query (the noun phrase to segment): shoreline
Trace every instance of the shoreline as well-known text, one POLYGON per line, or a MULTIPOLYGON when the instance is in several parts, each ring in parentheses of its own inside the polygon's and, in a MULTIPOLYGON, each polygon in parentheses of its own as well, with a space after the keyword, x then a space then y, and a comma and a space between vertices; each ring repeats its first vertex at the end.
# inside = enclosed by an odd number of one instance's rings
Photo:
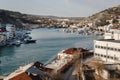
MULTIPOLYGON (((53 59, 54 61, 54 57, 51 61, 51 58, 50 61, 46 61, 45 64, 46 64, 52 61, 53 59)), ((48 30, 49 30, 49 29, 48 28, 48 30)), ((51 31, 50 30, 50 32, 51 32, 51 31)), ((57 33, 58 33, 58 32, 57 31, 57 33)), ((66 34, 66 33, 65 32, 65 34, 66 34)), ((44 55, 44 54, 43 53, 43 55, 44 55)), ((48 60, 49 60, 49 59, 48 58, 48 60)))
MULTIPOLYGON (((50 74, 48 73, 50 72, 46 72, 46 70, 50 71, 49 70, 53 71, 51 72, 50 73, 52 73, 52 75, 57 73, 57 74, 61 73, 61 75, 64 71, 66 74, 64 75, 68 75, 70 73, 66 73, 70 70, 68 69, 73 68, 72 70, 73 70, 73 72, 71 73, 72 76, 72 73, 74 72, 74 69, 73 66, 80 57, 81 56, 77 56, 79 55, 84 53, 85 54, 84 52, 88 52, 85 56, 84 54, 85 58, 87 55, 90 56, 89 54, 93 55, 91 53, 91 51, 90 53, 88 49, 80 48, 68 48, 70 49, 60 51, 57 55, 53 56, 54 57, 47 61, 49 62, 45 64, 43 64, 39 62, 33 62, 23 66, 16 70, 12 73, 10 74, 6 77, 3 79, 7 80, 11 78, 15 79, 14 78, 18 79, 16 78, 18 77, 19 79, 19 75, 27 71, 29 71, 30 68, 32 68, 32 66, 35 66, 40 70, 48 74, 50 74), (38 63, 40 68, 41 66, 41 69, 37 67, 38 63), (64 57, 67 55, 68 55, 68 57, 64 57), (46 69, 45 72, 44 69, 45 69, 46 69), (72 50, 72 54, 71 52, 72 50), (81 52, 82 50, 82 53, 81 52)), ((70 77, 66 76, 63 78, 67 79, 70 77)), ((52 77, 49 75, 50 78, 54 78, 52 77)))

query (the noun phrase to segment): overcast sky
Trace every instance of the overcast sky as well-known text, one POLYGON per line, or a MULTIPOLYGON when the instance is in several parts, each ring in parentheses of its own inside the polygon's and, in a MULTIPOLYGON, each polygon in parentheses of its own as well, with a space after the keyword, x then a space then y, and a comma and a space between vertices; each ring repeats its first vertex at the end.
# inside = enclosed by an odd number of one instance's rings
POLYGON ((97 12, 101 11, 105 9, 113 6, 120 5, 120 0, 0 0, 0 8, 3 9, 17 11, 24 13, 32 14, 41 15, 48 15, 59 16, 74 17, 86 17, 91 15, 97 12))

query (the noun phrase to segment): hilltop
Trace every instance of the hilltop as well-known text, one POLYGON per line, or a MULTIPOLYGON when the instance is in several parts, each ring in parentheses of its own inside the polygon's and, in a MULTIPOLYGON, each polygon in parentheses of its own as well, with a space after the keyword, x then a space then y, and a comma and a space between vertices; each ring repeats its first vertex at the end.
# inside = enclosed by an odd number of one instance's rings
POLYGON ((120 16, 120 5, 114 7, 112 7, 104 10, 98 13, 96 13, 88 17, 84 18, 81 22, 85 24, 89 22, 91 22, 91 21, 96 23, 96 26, 103 25, 107 24, 106 20, 109 20, 113 18, 113 17, 120 16))
POLYGON ((25 26, 22 24, 28 24, 26 23, 31 24, 38 24, 36 23, 31 19, 29 19, 27 14, 23 14, 19 12, 10 11, 8 10, 4 10, 0 9, 0 22, 6 24, 8 23, 16 25, 17 27, 21 27, 21 28, 25 26))

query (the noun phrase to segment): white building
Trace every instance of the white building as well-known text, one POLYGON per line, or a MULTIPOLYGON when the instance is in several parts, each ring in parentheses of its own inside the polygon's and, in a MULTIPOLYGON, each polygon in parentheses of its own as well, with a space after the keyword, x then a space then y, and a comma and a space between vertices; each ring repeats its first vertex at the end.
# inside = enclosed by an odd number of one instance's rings
MULTIPOLYGON (((73 59, 74 57, 73 53, 74 55, 73 51, 70 55, 70 52, 65 52, 64 50, 59 53, 58 54, 58 59, 73 59)), ((71 47, 69 50, 72 49, 71 47)))
POLYGON ((110 40, 106 39, 102 39, 100 40, 95 40, 94 43, 94 56, 101 59, 106 62, 111 63, 120 63, 120 40, 116 40, 110 39, 112 40, 108 39, 110 40))
POLYGON ((119 63, 120 65, 120 31, 118 30, 119 31, 115 31, 111 33, 106 33, 105 35, 105 39, 95 40, 94 43, 94 57, 101 59, 107 63, 119 63))
POLYGON ((75 24, 71 25, 70 24, 70 28, 77 28, 79 27, 75 24))
POLYGON ((77 48, 70 48, 66 50, 64 50, 58 53, 57 58, 45 66, 48 68, 54 69, 56 72, 57 70, 57 72, 62 70, 66 68, 65 67, 67 64, 68 66, 70 62, 71 63, 75 57, 75 55, 79 54, 78 53, 77 48))
POLYGON ((67 19, 57 19, 57 21, 65 21, 69 22, 71 20, 67 19))
POLYGON ((15 33, 15 29, 14 25, 10 24, 6 24, 6 30, 8 31, 7 34, 7 39, 12 38, 13 38, 15 33))
POLYGON ((120 30, 115 29, 111 29, 110 32, 105 32, 104 37, 104 39, 111 39, 120 40, 120 30))

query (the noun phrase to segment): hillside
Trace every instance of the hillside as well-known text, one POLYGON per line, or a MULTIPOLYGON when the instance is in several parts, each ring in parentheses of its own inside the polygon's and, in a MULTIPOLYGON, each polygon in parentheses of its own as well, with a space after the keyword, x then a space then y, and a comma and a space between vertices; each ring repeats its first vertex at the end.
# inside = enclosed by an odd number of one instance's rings
POLYGON ((21 28, 25 26, 21 25, 25 23, 31 24, 35 24, 34 20, 33 22, 31 18, 31 20, 29 19, 28 18, 26 14, 23 14, 19 12, 10 11, 6 10, 1 10, 0 8, 0 22, 5 24, 8 23, 16 25, 17 27, 21 27, 21 28))
POLYGON ((16 25, 18 27, 22 27, 20 28, 25 27, 30 27, 34 28, 31 26, 35 25, 42 26, 42 25, 46 26, 52 24, 56 25, 57 21, 55 20, 60 19, 67 19, 75 21, 78 21, 84 18, 78 17, 63 17, 51 16, 37 15, 23 14, 19 12, 17 12, 5 10, 0 9, 0 22, 5 23, 5 24, 8 23, 16 25), (49 20, 50 19, 52 20, 49 20))
POLYGON ((113 18, 113 16, 120 16, 120 5, 110 8, 104 10, 98 13, 94 14, 93 15, 86 18, 81 21, 81 22, 85 24, 86 23, 91 22, 91 21, 96 23, 96 25, 100 26, 98 25, 103 25, 107 24, 106 20, 109 20, 113 18))
POLYGON ((83 17, 63 17, 51 16, 37 15, 23 14, 19 12, 17 12, 5 10, 0 9, 0 22, 5 23, 10 23, 16 25, 18 27, 22 27, 20 28, 25 27, 30 27, 34 25, 34 24, 40 26, 48 26, 50 25, 55 26, 60 26, 58 25, 57 25, 57 21, 55 20, 60 19, 68 19, 72 21, 77 22, 77 23, 80 22, 83 24, 86 24, 90 22, 94 22, 95 23, 95 27, 101 25, 109 24, 105 21, 108 20, 112 19, 111 15, 112 16, 120 16, 120 5, 119 5, 111 8, 109 8, 104 10, 98 13, 97 13, 85 18, 83 17))

